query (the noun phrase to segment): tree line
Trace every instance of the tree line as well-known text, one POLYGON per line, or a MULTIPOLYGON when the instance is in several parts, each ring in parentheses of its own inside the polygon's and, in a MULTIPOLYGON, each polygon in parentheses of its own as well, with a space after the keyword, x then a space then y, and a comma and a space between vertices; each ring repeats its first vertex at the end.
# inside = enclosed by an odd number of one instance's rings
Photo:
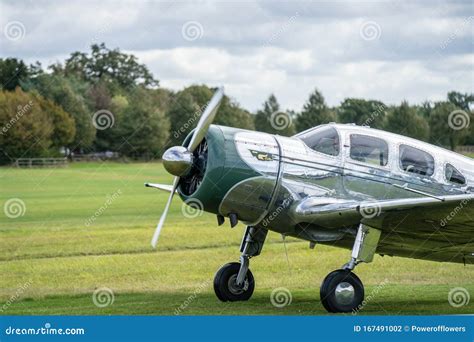
MULTIPOLYGON (((112 151, 129 158, 151 159, 158 158, 167 147, 181 143, 186 136, 196 125, 203 110, 215 90, 205 85, 193 85, 176 92, 159 86, 159 82, 144 64, 140 64, 135 56, 96 43, 88 53, 74 52, 62 63, 55 63, 44 69, 39 63, 28 65, 16 58, 0 59, 0 161, 3 165, 21 157, 40 157, 112 151)), ((474 144, 474 125, 469 124, 473 119, 472 107, 474 95, 453 91, 448 93, 445 101, 433 102, 411 105, 405 101, 398 105, 387 105, 379 101, 353 98, 347 98, 338 106, 330 108, 319 90, 315 89, 310 95, 301 112, 281 109, 275 95, 270 95, 259 111, 252 113, 242 107, 233 99, 225 96, 215 121, 216 124, 256 130, 288 136, 320 124, 331 122, 352 123, 384 129, 453 149, 460 144, 474 144), (457 116, 453 127, 453 113, 457 116)))

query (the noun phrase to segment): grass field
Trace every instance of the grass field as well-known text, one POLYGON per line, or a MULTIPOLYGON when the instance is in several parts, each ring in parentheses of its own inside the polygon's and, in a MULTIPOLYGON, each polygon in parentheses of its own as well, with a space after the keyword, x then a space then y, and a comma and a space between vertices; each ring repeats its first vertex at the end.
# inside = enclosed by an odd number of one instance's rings
MULTIPOLYGON (((142 186, 145 181, 170 183, 171 179, 159 163, 122 164, 110 163, 79 163, 60 169, 28 169, 0 168, 0 202, 4 209, 8 199, 19 198, 24 204, 24 216, 9 218, 3 211, 0 217, 0 303, 1 314, 273 314, 327 314, 319 301, 319 285, 327 273, 338 268, 348 260, 350 251, 321 246, 310 251, 307 243, 287 239, 288 262, 281 237, 271 232, 261 255, 250 262, 256 280, 256 290, 250 302, 236 303, 221 303, 215 298, 212 287, 213 274, 222 264, 238 260, 240 240, 244 229, 243 224, 231 230, 227 224, 218 228, 215 217, 206 213, 194 219, 185 218, 181 212, 181 200, 175 199, 156 251, 151 249, 150 240, 166 200, 167 194, 142 186), (269 300, 272 289, 286 287, 292 293, 292 303, 282 308, 274 307, 269 300), (104 287, 113 292, 113 301, 102 307, 93 304, 93 292, 104 287)), ((359 265, 356 272, 366 286, 366 304, 358 314, 451 314, 474 313, 474 298, 466 306, 454 307, 447 302, 450 289, 461 286, 474 296, 474 268, 461 265, 376 256, 373 263, 359 265)))

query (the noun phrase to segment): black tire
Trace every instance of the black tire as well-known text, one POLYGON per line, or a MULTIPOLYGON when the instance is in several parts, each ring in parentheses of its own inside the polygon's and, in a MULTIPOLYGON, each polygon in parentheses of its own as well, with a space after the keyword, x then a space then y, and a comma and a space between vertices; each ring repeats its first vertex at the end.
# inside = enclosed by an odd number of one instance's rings
POLYGON ((364 299, 364 288, 362 282, 355 274, 348 270, 341 270, 343 269, 330 272, 323 281, 320 290, 320 296, 322 304, 328 312, 338 313, 341 312, 350 312, 359 308, 364 299), (346 297, 341 293, 346 291, 346 297), (336 295, 336 288, 338 291, 338 295, 336 295))
POLYGON ((232 285, 236 278, 240 268, 240 263, 234 262, 233 263, 229 263, 221 267, 216 274, 214 278, 214 290, 218 299, 224 302, 229 301, 246 301, 250 299, 254 291, 255 284, 253 275, 249 268, 244 283, 244 287, 240 288, 232 285))

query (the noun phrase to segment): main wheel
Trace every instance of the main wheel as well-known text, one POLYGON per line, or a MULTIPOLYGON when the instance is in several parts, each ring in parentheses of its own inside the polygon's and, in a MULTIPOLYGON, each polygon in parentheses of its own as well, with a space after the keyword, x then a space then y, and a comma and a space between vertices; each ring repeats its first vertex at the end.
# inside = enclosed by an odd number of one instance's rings
POLYGON ((343 269, 330 272, 323 281, 320 290, 320 296, 322 304, 328 312, 349 312, 358 308, 364 300, 364 288, 362 282, 355 274, 348 270, 341 270, 343 269))
POLYGON ((214 290, 217 297, 222 301, 247 301, 252 295, 255 287, 254 278, 249 268, 244 281, 241 286, 237 285, 237 277, 240 267, 240 263, 235 262, 229 263, 221 267, 216 274, 214 280, 214 290))

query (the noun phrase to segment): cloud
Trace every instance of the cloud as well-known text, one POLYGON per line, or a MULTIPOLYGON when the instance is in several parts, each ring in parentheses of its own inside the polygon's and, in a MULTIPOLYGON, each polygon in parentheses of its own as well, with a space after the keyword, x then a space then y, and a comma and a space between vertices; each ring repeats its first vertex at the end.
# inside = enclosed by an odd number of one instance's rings
POLYGON ((141 2, 107 0, 103 1, 72 1, 65 3, 42 1, 19 2, 13 1, 1 2, 0 26, 2 30, 0 57, 15 56, 31 62, 39 60, 45 64, 64 59, 71 51, 85 51, 90 44, 104 41, 110 47, 117 47, 137 55, 141 61, 147 64, 163 86, 178 89, 194 83, 224 84, 227 92, 248 109, 256 110, 270 93, 275 93, 284 108, 300 109, 311 90, 317 87, 323 92, 329 104, 335 105, 347 97, 361 97, 379 99, 388 103, 397 103, 404 99, 415 102, 444 99, 448 90, 473 91, 472 39, 473 9, 469 2, 408 2, 397 0, 380 2, 362 1, 311 2, 231 1, 205 1, 187 2, 175 1, 141 2), (4 26, 13 19, 22 22, 26 30, 25 37, 18 42, 5 39, 4 26), (195 40, 184 39, 182 30, 184 23, 197 21, 202 28, 201 36, 195 40), (362 30, 369 23, 375 23, 375 39, 365 37, 362 30))

